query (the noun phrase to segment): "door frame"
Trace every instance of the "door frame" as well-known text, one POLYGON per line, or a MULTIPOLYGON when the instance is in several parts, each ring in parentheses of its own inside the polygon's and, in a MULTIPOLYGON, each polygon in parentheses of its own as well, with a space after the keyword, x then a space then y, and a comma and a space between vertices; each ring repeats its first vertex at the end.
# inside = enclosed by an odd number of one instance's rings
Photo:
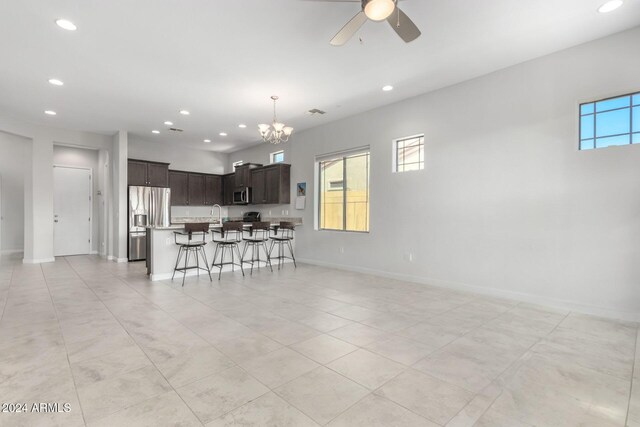
MULTIPOLYGON (((75 166, 71 165, 57 164, 53 164, 53 169, 58 168, 88 170, 90 178, 90 191, 89 198, 90 203, 89 232, 89 239, 87 255, 92 255, 93 233, 93 221, 94 223, 93 212, 94 197, 93 190, 93 168, 89 167, 75 166)), ((55 178, 53 181, 54 187, 53 189, 54 193, 54 202, 55 200, 55 178)), ((54 220, 55 218, 55 202, 54 204, 54 220)), ((55 237, 54 239, 54 255, 55 253, 55 237)))

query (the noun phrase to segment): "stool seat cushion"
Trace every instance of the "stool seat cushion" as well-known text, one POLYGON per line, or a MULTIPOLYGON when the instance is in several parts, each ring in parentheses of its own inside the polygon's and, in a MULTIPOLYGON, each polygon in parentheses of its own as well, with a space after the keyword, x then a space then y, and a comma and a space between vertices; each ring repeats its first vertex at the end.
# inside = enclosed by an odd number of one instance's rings
POLYGON ((208 243, 204 242, 200 242, 196 243, 178 243, 178 246, 194 248, 192 247, 201 247, 206 245, 208 243))
POLYGON ((294 239, 291 237, 271 237, 272 240, 279 241, 289 241, 294 239))

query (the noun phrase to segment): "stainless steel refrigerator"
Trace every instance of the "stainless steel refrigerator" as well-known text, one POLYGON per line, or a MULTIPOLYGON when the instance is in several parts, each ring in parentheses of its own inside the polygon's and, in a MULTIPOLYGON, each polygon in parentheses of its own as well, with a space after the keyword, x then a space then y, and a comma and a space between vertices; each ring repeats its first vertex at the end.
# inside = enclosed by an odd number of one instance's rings
POLYGON ((147 237, 147 227, 161 227, 170 225, 170 189, 166 188, 137 186, 129 186, 129 206, 128 225, 129 229, 128 244, 128 257, 129 261, 137 261, 146 259, 147 249, 146 241, 147 237))

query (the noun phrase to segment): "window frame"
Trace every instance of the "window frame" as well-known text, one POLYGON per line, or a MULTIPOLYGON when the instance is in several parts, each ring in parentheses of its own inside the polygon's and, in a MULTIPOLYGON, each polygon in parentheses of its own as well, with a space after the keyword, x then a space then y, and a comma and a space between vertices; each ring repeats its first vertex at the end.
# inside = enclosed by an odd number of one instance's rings
MULTIPOLYGON (((422 172, 425 168, 424 154, 425 152, 425 135, 426 134, 422 133, 394 139, 392 142, 392 173, 422 172), (398 147, 400 142, 408 141, 414 139, 419 139, 419 150, 418 157, 422 151, 423 155, 423 159, 422 162, 418 161, 419 168, 414 170, 399 170, 400 165, 399 160, 399 153, 398 147)), ((414 162, 409 164, 415 164, 414 162)), ((404 167, 405 163, 402 164, 404 167)))
POLYGON ((371 232, 371 223, 370 219, 371 207, 370 187, 371 167, 371 152, 370 147, 363 147, 358 149, 335 153, 334 156, 316 156, 315 166, 317 170, 315 174, 318 185, 316 185, 316 198, 317 204, 315 212, 316 216, 315 231, 328 232, 368 234, 371 232), (347 159, 364 155, 368 156, 367 163, 367 231, 355 230, 347 230, 347 217, 346 213, 347 207, 347 197, 348 189, 346 173, 347 167, 347 159), (343 199, 343 229, 322 228, 322 224, 322 170, 321 163, 333 160, 341 160, 343 163, 342 167, 343 199))
POLYGON ((634 142, 634 135, 640 136, 640 130, 634 132, 633 124, 634 118, 634 108, 640 108, 640 103, 634 105, 634 97, 640 98, 640 91, 634 91, 593 100, 586 101, 578 103, 578 128, 577 132, 578 136, 578 151, 589 151, 607 148, 618 147, 640 144, 640 142, 634 142), (625 110, 629 108, 629 132, 617 134, 608 135, 597 137, 597 114, 607 113, 609 112, 625 110), (583 148, 582 145, 583 142, 582 121, 585 116, 593 116, 593 134, 592 138, 585 138, 584 141, 593 140, 593 146, 588 148, 583 148), (596 104, 602 102, 627 97, 629 98, 629 105, 627 106, 613 108, 601 111, 597 111, 596 104), (597 146, 597 139, 618 137, 628 135, 629 139, 629 144, 615 144, 602 147, 597 146), (582 111, 583 106, 593 104, 593 112, 583 114, 582 111))
POLYGON ((275 152, 270 153, 270 164, 284 163, 285 159, 285 155, 284 150, 280 150, 275 152), (282 154, 282 160, 280 161, 275 161, 275 157, 280 154, 282 154))

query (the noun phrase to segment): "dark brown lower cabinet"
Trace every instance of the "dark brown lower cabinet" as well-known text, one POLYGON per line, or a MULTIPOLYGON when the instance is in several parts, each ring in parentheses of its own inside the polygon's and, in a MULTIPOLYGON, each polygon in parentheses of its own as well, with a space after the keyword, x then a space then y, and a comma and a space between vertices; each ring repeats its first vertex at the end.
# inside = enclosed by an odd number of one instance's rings
POLYGON ((171 206, 188 206, 189 186, 189 175, 187 172, 177 171, 169 171, 169 187, 171 190, 171 206))

